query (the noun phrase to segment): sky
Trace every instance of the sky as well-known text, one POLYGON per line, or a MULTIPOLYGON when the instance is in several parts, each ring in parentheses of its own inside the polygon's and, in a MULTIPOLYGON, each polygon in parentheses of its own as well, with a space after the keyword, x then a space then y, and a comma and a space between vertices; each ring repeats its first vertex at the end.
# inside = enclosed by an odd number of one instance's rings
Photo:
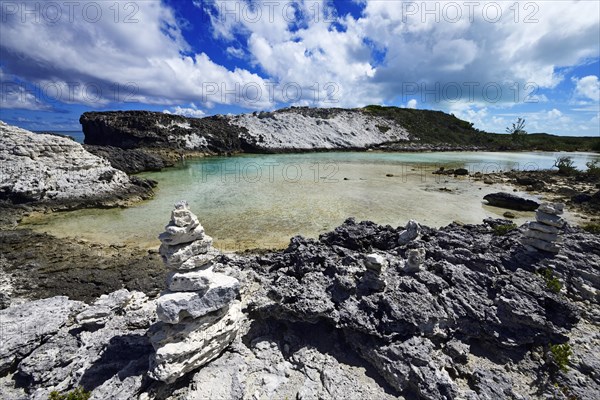
POLYGON ((526 119, 526 131, 575 136, 600 136, 600 1, 438 1, 356 0, 335 1, 281 0, 16 1, 0 0, 0 120, 31 130, 80 130, 79 117, 85 111, 129 110, 140 109, 199 117, 217 114, 233 114, 295 106, 355 108, 373 104, 445 111, 474 123, 476 128, 491 132, 504 132, 519 116, 526 119))

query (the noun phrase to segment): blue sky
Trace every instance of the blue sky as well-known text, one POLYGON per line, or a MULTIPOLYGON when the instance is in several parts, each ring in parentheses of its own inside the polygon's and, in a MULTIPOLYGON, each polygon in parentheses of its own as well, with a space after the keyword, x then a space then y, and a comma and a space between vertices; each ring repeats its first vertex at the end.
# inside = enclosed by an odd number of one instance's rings
POLYGON ((590 1, 531 1, 420 2, 385 0, 307 1, 183 0, 112 1, 0 1, 0 120, 32 130, 78 130, 82 111, 142 109, 196 116, 269 110, 294 105, 326 107, 360 107, 373 104, 441 110, 473 122, 477 128, 500 133, 518 117, 525 117, 528 131, 578 136, 600 136, 600 2, 590 1))

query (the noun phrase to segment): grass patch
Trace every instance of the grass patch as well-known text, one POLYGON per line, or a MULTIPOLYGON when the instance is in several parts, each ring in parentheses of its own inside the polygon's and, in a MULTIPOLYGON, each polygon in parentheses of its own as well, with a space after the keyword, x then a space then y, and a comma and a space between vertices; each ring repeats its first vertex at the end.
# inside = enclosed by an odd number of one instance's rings
POLYGON ((548 289, 555 293, 559 293, 562 288, 562 284, 558 278, 554 274, 552 269, 548 268, 542 268, 536 273, 543 278, 546 283, 548 289))
POLYGON ((567 343, 563 344, 550 345, 550 350, 552 357, 553 361, 554 361, 561 371, 566 372, 568 369, 568 365, 570 358, 572 354, 571 346, 567 343))
POLYGON ((49 400, 88 400, 91 396, 91 392, 87 392, 81 387, 80 387, 70 392, 61 395, 58 391, 54 391, 50 393, 49 400))
POLYGON ((600 223, 588 223, 581 226, 581 228, 587 232, 599 235, 600 233, 600 223))
POLYGON ((513 223, 509 224, 497 225, 493 227, 493 231, 496 236, 504 236, 506 235, 513 230, 517 229, 517 225, 513 223))
POLYGON ((510 134, 504 134, 490 133, 476 129, 471 122, 462 120, 451 114, 447 114, 441 111, 425 110, 370 105, 363 108, 363 112, 388 119, 397 123, 407 129, 411 136, 418 139, 422 143, 459 145, 484 147, 491 150, 530 150, 553 151, 600 151, 600 140, 596 137, 565 137, 541 133, 529 133, 516 142, 510 134))

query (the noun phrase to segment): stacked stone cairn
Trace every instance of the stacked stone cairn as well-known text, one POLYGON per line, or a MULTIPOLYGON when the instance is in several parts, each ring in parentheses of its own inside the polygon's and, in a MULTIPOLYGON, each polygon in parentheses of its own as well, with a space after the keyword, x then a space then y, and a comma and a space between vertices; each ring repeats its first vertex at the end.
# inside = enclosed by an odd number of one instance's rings
POLYGON ((536 212, 536 222, 529 222, 528 227, 524 234, 522 242, 528 250, 533 251, 540 250, 553 253, 558 253, 560 248, 557 244, 559 241, 559 232, 566 222, 559 216, 563 214, 564 204, 560 203, 544 203, 539 206, 536 212))
POLYGON ((163 292, 157 301, 157 313, 159 322, 152 327, 149 333, 151 342, 155 350, 155 355, 151 356, 149 376, 153 379, 170 383, 216 358, 236 337, 241 316, 240 302, 236 300, 239 294, 239 283, 237 279, 215 271, 220 253, 212 247, 212 238, 206 234, 197 217, 189 209, 186 201, 176 203, 169 223, 159 238, 162 244, 159 251, 164 263, 170 270, 167 280, 167 290, 163 292))

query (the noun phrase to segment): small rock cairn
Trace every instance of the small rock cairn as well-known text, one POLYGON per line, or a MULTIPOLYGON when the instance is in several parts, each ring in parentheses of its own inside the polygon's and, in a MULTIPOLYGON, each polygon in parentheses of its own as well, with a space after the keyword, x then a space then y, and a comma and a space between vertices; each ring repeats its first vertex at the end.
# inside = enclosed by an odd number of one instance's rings
POLYGON ((171 270, 167 279, 167 288, 157 301, 157 314, 160 321, 150 329, 150 340, 156 352, 151 358, 149 376, 153 379, 169 383, 215 359, 234 339, 238 331, 241 314, 240 302, 235 300, 239 293, 239 283, 237 279, 214 271, 220 253, 212 247, 212 238, 206 234, 197 217, 189 209, 186 201, 176 203, 169 223, 159 238, 162 243, 159 251, 165 265, 171 270))
POLYGON ((560 203, 544 203, 539 206, 536 212, 536 222, 529 222, 528 227, 524 234, 522 242, 528 250, 533 251, 540 250, 553 253, 559 253, 560 247, 556 244, 559 240, 558 233, 565 223, 564 219, 559 216, 563 214, 564 204, 560 203))

